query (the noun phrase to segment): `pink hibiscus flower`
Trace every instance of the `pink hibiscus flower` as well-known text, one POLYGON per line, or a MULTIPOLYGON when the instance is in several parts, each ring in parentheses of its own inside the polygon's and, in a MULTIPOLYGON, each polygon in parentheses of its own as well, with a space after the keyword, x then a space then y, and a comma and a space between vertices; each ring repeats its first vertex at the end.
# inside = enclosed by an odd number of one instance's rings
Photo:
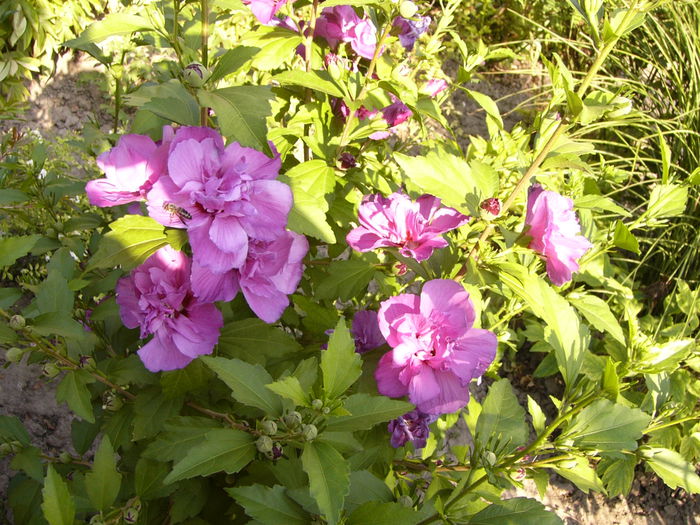
POLYGON ((450 280, 431 280, 424 285, 420 296, 409 294, 398 295, 382 303, 379 312, 379 326, 388 344, 394 348, 380 359, 375 375, 379 392, 390 397, 400 397, 408 395, 409 399, 422 413, 435 415, 454 412, 467 404, 469 397, 468 386, 471 380, 480 376, 484 373, 496 355, 497 341, 495 334, 487 330, 473 328, 475 313, 468 294, 460 284, 450 280))
POLYGON ((366 252, 382 247, 397 247, 402 255, 421 261, 430 258, 434 249, 446 247, 448 243, 441 234, 465 224, 469 218, 452 208, 441 206, 441 200, 431 195, 423 195, 414 202, 406 194, 394 193, 387 197, 377 194, 364 197, 363 201, 359 208, 359 226, 350 231, 346 237, 348 244, 357 251, 366 252))
POLYGON ((545 191, 539 184, 535 184, 529 190, 525 223, 529 228, 525 233, 532 238, 529 247, 545 258, 547 274, 554 285, 560 286, 571 280, 573 272, 577 271, 579 267, 578 261, 593 245, 583 236, 579 235, 581 230, 578 220, 573 210, 573 200, 552 191, 545 191))
POLYGON ((128 277, 120 279, 117 285, 117 299, 123 324, 129 328, 141 327, 141 338, 153 336, 137 353, 148 370, 153 371, 181 369, 199 355, 211 353, 218 339, 223 320, 221 313, 213 304, 200 301, 193 295, 190 284, 190 258, 167 245, 152 255, 128 277))

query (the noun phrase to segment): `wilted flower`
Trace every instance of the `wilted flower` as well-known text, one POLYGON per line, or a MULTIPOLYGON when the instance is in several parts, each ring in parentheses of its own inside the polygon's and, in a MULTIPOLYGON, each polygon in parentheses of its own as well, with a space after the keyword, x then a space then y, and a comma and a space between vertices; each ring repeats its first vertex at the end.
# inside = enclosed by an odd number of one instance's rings
POLYGON ((423 16, 414 20, 401 17, 395 18, 393 24, 398 31, 399 40, 406 50, 411 51, 413 48, 415 43, 420 36, 428 30, 432 19, 428 16, 423 16))
POLYGON ((547 274, 554 285, 560 286, 571 280, 573 272, 577 271, 579 267, 578 260, 593 246, 584 236, 579 235, 581 230, 578 220, 573 210, 573 201, 569 198, 552 191, 545 191, 539 184, 535 184, 529 190, 525 223, 529 228, 525 233, 532 238, 529 247, 537 252, 545 258, 547 274))
POLYGON ((100 207, 109 207, 129 203, 143 199, 155 181, 165 172, 167 159, 167 145, 158 146, 150 137, 143 135, 131 134, 122 136, 115 147, 101 154, 97 159, 98 166, 107 177, 89 181, 86 186, 86 192, 91 204, 100 207))
POLYGON ((291 189, 286 184, 275 180, 282 164, 278 155, 271 159, 259 151, 232 143, 224 148, 223 141, 216 131, 206 128, 180 128, 171 144, 168 162, 168 175, 160 178, 148 195, 149 215, 166 226, 187 228, 195 262, 215 273, 223 273, 243 265, 248 253, 249 238, 264 241, 272 241, 283 233, 292 204, 291 189))
POLYGON ((412 442, 415 449, 420 449, 425 447, 430 433, 429 426, 434 418, 428 414, 424 414, 417 410, 414 410, 406 414, 389 422, 388 426, 388 430, 391 434, 391 445, 395 448, 403 446, 408 442, 412 442))
POLYGON ((480 208, 486 212, 494 216, 498 216, 500 212, 501 208, 501 204, 499 198, 487 198, 480 203, 480 208))
POLYGON ((454 412, 467 404, 469 397, 468 386, 471 380, 482 375, 494 359, 497 348, 497 340, 495 334, 487 330, 473 328, 475 313, 469 295, 459 283, 451 280, 432 280, 424 284, 421 295, 403 294, 393 297, 382 303, 379 312, 379 326, 388 343, 393 349, 381 358, 375 372, 379 392, 390 397, 401 397, 407 395, 420 412, 434 415, 454 412))
POLYGON ((341 169, 346 170, 353 168, 357 165, 357 161, 353 155, 347 152, 343 152, 338 159, 341 169))
POLYGON ((360 310, 355 313, 352 322, 351 333, 354 339, 357 352, 362 353, 372 350, 381 346, 386 342, 379 328, 377 312, 368 310, 360 310))
POLYGON ((123 324, 129 328, 141 327, 141 339, 153 334, 152 339, 139 350, 138 354, 147 369, 153 372, 183 368, 197 356, 211 353, 218 339, 223 320, 221 313, 213 304, 200 301, 193 294, 190 285, 190 260, 186 255, 168 246, 160 249, 133 271, 129 277, 123 278, 117 284, 117 299, 123 324))
POLYGON ((359 209, 359 226, 348 233, 346 240, 353 249, 362 252, 366 252, 382 247, 397 247, 402 255, 421 261, 430 258, 434 249, 446 247, 448 244, 441 234, 458 227, 467 222, 469 218, 452 208, 441 206, 441 200, 431 195, 423 195, 414 202, 406 194, 394 193, 387 197, 377 194, 364 197, 359 209))
POLYGON ((250 241, 246 260, 240 269, 218 274, 195 262, 193 266, 192 279, 194 292, 201 300, 212 301, 220 300, 229 301, 241 290, 250 307, 258 317, 269 323, 278 321, 289 302, 288 295, 295 292, 303 272, 302 261, 308 250, 308 243, 305 236, 287 231, 272 241, 250 241))
POLYGON ((243 3, 249 7, 257 19, 261 24, 268 25, 276 14, 287 2, 287 0, 243 0, 243 3))

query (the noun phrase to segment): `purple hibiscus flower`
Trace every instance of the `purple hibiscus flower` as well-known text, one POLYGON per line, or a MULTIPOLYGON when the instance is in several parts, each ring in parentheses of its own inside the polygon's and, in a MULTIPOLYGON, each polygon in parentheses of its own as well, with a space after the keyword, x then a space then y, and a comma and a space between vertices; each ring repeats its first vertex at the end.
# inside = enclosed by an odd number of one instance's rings
POLYGON ((573 272, 577 271, 579 267, 578 260, 593 246, 584 236, 579 235, 581 230, 578 220, 573 210, 573 200, 552 191, 545 191, 539 184, 535 184, 529 190, 525 223, 529 228, 525 233, 532 238, 529 247, 545 258, 547 274, 554 285, 560 286, 571 280, 573 272))
POLYGON ((394 448, 398 448, 411 441, 415 449, 421 449, 425 447, 430 433, 429 425, 436 418, 427 414, 424 414, 417 410, 414 410, 404 415, 389 422, 388 426, 388 430, 391 434, 391 444, 394 448))
POLYGON ((358 55, 369 59, 373 58, 376 49, 377 37, 376 26, 367 18, 359 18, 351 6, 334 6, 323 10, 316 22, 314 35, 326 39, 331 48, 336 48, 340 42, 347 42, 358 55))
POLYGON ((252 241, 249 246, 247 257, 241 268, 221 274, 214 273, 207 268, 195 262, 193 266, 192 279, 194 292, 201 300, 212 301, 220 300, 229 301, 241 290, 248 304, 258 317, 269 323, 277 322, 289 303, 288 295, 295 292, 303 272, 302 261, 308 250, 308 243, 305 236, 287 231, 272 241, 252 241))
POLYGON ((277 13, 287 2, 287 0, 243 0, 243 3, 249 7, 254 15, 261 24, 266 25, 275 25, 269 23, 277 13))
POLYGON ((452 208, 441 206, 441 200, 431 195, 423 195, 414 202, 406 194, 394 193, 387 197, 377 194, 364 197, 359 209, 359 226, 348 233, 346 240, 353 249, 362 252, 366 252, 382 247, 397 247, 402 255, 421 261, 430 258, 434 249, 446 247, 448 244, 441 234, 465 224, 470 219, 452 208))
POLYGON ((497 348, 496 334, 487 330, 473 328, 475 314, 469 295, 459 283, 451 280, 432 280, 424 284, 421 295, 402 294, 382 302, 379 312, 379 326, 388 343, 393 349, 380 359, 375 374, 378 389, 381 394, 393 397, 408 396, 409 400, 423 413, 436 415, 454 412, 467 404, 469 397, 468 386, 471 380, 482 375, 494 359, 497 348))
POLYGON ((369 310, 358 310, 353 317, 351 332, 355 342, 356 350, 359 353, 363 353, 379 347, 386 343, 386 342, 379 328, 377 312, 369 310))
POLYGON ((395 18, 393 24, 398 31, 399 40, 406 50, 411 51, 419 37, 428 30, 432 19, 428 16, 423 17, 418 17, 414 20, 400 17, 395 18))
POLYGON ((210 354, 218 339, 223 320, 221 313, 213 304, 200 301, 193 295, 190 284, 190 259, 184 254, 166 246, 152 255, 128 277, 120 279, 117 285, 117 299, 123 324, 129 328, 141 327, 141 338, 154 335, 137 353, 149 371, 182 369, 199 355, 210 354))
POLYGON ((187 228, 195 262, 215 273, 224 273, 234 268, 240 268, 246 261, 250 239, 272 241, 284 233, 288 214, 292 206, 292 195, 290 187, 275 179, 282 164, 278 155, 271 159, 259 151, 232 143, 225 147, 219 133, 207 128, 183 128, 178 131, 170 147, 167 176, 162 176, 147 195, 149 214, 165 226, 187 228))
POLYGON ((129 203, 143 199, 152 186, 166 170, 168 144, 158 146, 149 136, 134 134, 121 136, 115 147, 101 154, 97 159, 98 166, 107 177, 89 181, 86 186, 86 192, 91 204, 100 207, 109 207, 129 203))

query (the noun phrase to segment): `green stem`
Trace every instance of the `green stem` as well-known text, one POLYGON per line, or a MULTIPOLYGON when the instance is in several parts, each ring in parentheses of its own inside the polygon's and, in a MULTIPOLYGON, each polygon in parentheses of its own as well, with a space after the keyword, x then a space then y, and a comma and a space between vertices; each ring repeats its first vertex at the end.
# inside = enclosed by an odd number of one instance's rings
MULTIPOLYGON (((209 9, 208 0, 200 0, 201 18, 201 56, 202 64, 206 69, 208 66, 208 49, 209 27, 209 9)), ((208 126, 208 108, 203 106, 200 110, 200 126, 208 126)))
MULTIPOLYGON (((318 15, 318 6, 319 0, 314 0, 309 21, 309 28, 305 43, 305 68, 306 72, 310 72, 312 68, 313 39, 318 15)), ((304 142, 303 153, 305 163, 311 159, 311 148, 304 142)), ((308 87, 305 91, 305 100, 307 104, 311 102, 312 98, 312 90, 308 87)), ((311 132, 311 124, 304 124, 304 136, 309 136, 311 132)))

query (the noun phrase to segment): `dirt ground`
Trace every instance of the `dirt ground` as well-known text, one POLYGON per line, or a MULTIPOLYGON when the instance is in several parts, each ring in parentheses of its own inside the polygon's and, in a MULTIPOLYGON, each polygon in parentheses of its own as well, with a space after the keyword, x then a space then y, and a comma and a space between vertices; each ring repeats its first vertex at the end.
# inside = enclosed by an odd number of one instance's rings
MULTIPOLYGON (((687 495, 681 490, 670 490, 655 476, 640 472, 628 497, 608 499, 598 494, 585 494, 564 479, 553 479, 544 498, 540 498, 533 483, 526 482, 523 489, 510 491, 507 496, 524 496, 538 499, 560 516, 567 525, 700 525, 700 498, 687 495)), ((91 118, 106 131, 112 123, 104 108, 105 96, 98 86, 84 80, 84 72, 93 70, 95 64, 85 59, 71 62, 63 58, 54 78, 44 85, 36 84, 31 87, 32 99, 28 110, 20 121, 0 122, 0 129, 7 129, 13 125, 26 129, 37 130, 44 136, 52 136, 80 130, 85 119, 91 118)), ((17 364, 0 370, 0 414, 14 415, 20 418, 30 433, 34 444, 42 447, 45 453, 56 454, 70 446, 70 426, 72 417, 65 405, 57 405, 55 399, 56 380, 48 381, 41 377, 38 365, 17 364)), ((526 81, 520 76, 493 75, 468 87, 487 94, 497 100, 508 129, 522 116, 516 109, 528 96, 513 94, 526 87, 526 81)), ((467 145, 469 135, 487 135, 483 113, 471 99, 462 93, 457 93, 452 100, 451 118, 461 144, 467 145)), ((9 468, 9 460, 0 460, 0 522, 9 477, 12 473, 9 468)), ((4 364, 0 351, 0 367, 4 364)))

